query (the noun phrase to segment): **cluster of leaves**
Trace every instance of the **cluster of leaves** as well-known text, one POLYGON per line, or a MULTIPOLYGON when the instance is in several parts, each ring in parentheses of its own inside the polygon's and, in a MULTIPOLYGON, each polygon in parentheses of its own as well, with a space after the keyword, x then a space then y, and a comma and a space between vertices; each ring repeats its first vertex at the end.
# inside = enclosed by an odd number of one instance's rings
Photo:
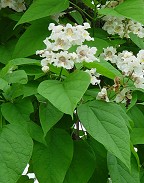
MULTIPOLYGON (((65 12, 64 16, 59 19, 61 24, 72 23, 81 24, 86 21, 90 22, 92 27, 90 33, 94 37, 94 41, 86 44, 98 47, 97 57, 101 53, 106 46, 120 45, 120 50, 129 50, 137 53, 139 49, 144 49, 144 41, 131 33, 130 39, 121 39, 116 36, 109 36, 106 32, 101 29, 103 23, 101 19, 104 15, 123 16, 134 20, 144 24, 144 0, 126 0, 114 9, 98 9, 98 4, 105 4, 106 0, 63 0, 34 0, 36 1, 25 0, 27 9, 24 13, 19 13, 7 8, 0 10, 0 117, 0 183, 31 183, 35 181, 21 174, 29 162, 30 167, 28 172, 34 172, 39 182, 40 183, 107 183, 109 178, 115 183, 144 183, 144 170, 143 166, 144 160, 143 156, 144 150, 144 90, 131 88, 133 98, 127 106, 114 103, 108 103, 96 100, 96 96, 99 90, 98 87, 90 86, 90 79, 89 75, 81 70, 82 65, 77 65, 75 71, 69 71, 52 66, 50 66, 50 71, 46 74, 42 72, 39 57, 35 55, 36 50, 44 49, 43 41, 50 33, 48 30, 48 24, 54 21, 51 16, 61 12, 65 12), (81 123, 85 127, 86 132, 80 127, 81 123), (138 150, 137 154, 134 150, 134 145, 138 150)), ((102 61, 101 62, 85 63, 84 67, 89 68, 96 68, 97 72, 101 74, 102 85, 112 85, 115 77, 121 77, 121 73, 108 62, 102 61)))

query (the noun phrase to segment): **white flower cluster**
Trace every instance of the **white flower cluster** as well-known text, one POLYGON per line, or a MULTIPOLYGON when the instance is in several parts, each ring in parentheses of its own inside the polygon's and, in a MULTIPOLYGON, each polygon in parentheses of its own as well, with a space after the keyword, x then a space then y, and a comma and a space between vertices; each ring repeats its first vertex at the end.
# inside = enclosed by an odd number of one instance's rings
MULTIPOLYGON (((103 19, 105 22, 102 28, 106 31, 109 32, 107 33, 113 35, 117 34, 122 38, 124 37, 129 38, 129 33, 131 33, 131 32, 141 38, 144 38, 144 25, 141 24, 141 23, 134 21, 130 19, 126 19, 125 17, 118 17, 112 16, 106 15, 108 16, 104 16, 103 19)), ((104 7, 112 8, 118 5, 119 3, 116 1, 110 1, 110 2, 108 1, 104 7)))
POLYGON ((24 0, 0 0, 0 9, 8 7, 18 12, 22 12, 22 11, 26 10, 25 3, 24 5, 24 0))
POLYGON ((73 68, 75 63, 80 63, 84 61, 87 62, 92 62, 98 60, 95 56, 97 50, 96 47, 88 47, 87 45, 83 45, 84 40, 89 41, 93 41, 94 39, 90 37, 89 33, 86 29, 90 28, 90 27, 89 23, 84 23, 84 25, 77 25, 73 26, 67 22, 66 26, 61 25, 57 25, 57 27, 54 23, 50 23, 49 27, 47 28, 51 31, 51 35, 44 40, 45 46, 46 44, 46 49, 36 51, 36 54, 39 54, 43 59, 41 60, 42 70, 46 73, 49 69, 49 64, 53 64, 53 65, 58 67, 62 67, 66 69, 71 69, 73 68), (75 51, 76 52, 70 52, 70 50, 69 50, 72 46, 76 46, 77 47, 75 51))
POLYGON ((131 33, 131 32, 141 38, 144 38, 144 27, 141 23, 128 19, 127 19, 123 17, 119 18, 121 17, 107 16, 105 16, 103 19, 105 22, 104 26, 102 27, 105 31, 109 32, 107 33, 113 35, 117 34, 122 38, 124 37, 129 38, 129 33, 131 33))
POLYGON ((101 54, 101 55, 105 60, 109 60, 111 63, 115 63, 119 70, 121 70, 124 76, 127 76, 134 81, 134 84, 136 88, 140 88, 144 89, 144 50, 140 50, 136 56, 131 52, 129 51, 123 51, 119 53, 116 54, 116 49, 112 47, 108 47, 104 49, 104 53, 101 54))

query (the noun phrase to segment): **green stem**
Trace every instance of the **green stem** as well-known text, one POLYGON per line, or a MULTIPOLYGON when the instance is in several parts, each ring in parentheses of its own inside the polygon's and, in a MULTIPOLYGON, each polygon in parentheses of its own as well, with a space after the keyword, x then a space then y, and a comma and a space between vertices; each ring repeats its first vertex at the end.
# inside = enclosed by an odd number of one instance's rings
POLYGON ((63 69, 63 67, 61 67, 61 68, 58 79, 60 80, 61 78, 62 73, 63 69))
POLYGON ((97 4, 95 2, 94 6, 95 4, 94 13, 94 17, 92 23, 93 21, 93 38, 95 34, 96 21, 97 17, 97 4))

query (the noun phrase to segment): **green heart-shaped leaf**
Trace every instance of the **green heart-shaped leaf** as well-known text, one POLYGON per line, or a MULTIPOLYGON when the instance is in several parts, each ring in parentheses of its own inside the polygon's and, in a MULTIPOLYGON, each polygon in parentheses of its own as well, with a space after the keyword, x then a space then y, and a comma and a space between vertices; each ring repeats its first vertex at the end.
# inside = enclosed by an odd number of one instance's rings
POLYGON ((9 124, 11 125, 7 125, 1 130, 0 131, 0 182, 3 183, 16 183, 17 181, 20 177, 22 173, 30 159, 32 152, 33 148, 33 144, 32 140, 26 131, 21 126, 17 125, 9 124))
POLYGON ((90 77, 88 73, 81 71, 77 71, 69 75, 63 82, 62 82, 55 80, 48 80, 41 82, 38 88, 38 93, 49 100, 54 106, 64 113, 69 114, 72 116, 73 114, 73 112, 77 104, 80 100, 88 87, 90 82, 90 77))
POLYGON ((130 137, 127 125, 128 121, 128 119, 126 113, 121 109, 119 105, 111 103, 107 103, 102 101, 91 101, 93 102, 88 102, 79 106, 78 109, 78 115, 80 120, 83 124, 89 134, 96 140, 105 146, 106 149, 117 157, 130 169, 130 137))
POLYGON ((35 173, 37 178, 40 183, 63 183, 66 173, 70 165, 72 159, 73 153, 73 143, 71 138, 69 134, 63 130, 59 129, 55 129, 48 132, 46 138, 47 145, 44 145, 40 143, 36 143, 34 146, 33 154, 32 158, 33 166, 34 173, 35 173))

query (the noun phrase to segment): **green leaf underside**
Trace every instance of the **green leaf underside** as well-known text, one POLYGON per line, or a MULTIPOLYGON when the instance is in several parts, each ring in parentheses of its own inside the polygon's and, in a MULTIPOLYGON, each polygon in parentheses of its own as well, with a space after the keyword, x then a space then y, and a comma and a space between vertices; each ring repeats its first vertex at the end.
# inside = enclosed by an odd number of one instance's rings
POLYGON ((38 93, 49 100, 54 106, 64 113, 69 114, 72 116, 73 114, 73 112, 77 104, 80 100, 88 87, 90 82, 90 75, 82 71, 78 71, 71 74, 62 82, 55 80, 49 80, 41 82, 38 88, 38 93))
POLYGON ((117 157, 129 168, 130 168, 130 138, 129 133, 123 113, 125 114, 124 111, 120 110, 119 106, 115 104, 108 103, 100 101, 93 101, 79 106, 78 109, 78 115, 80 120, 90 135, 99 142, 103 144, 107 150, 114 154, 117 157))
POLYGON ((140 180, 138 167, 137 162, 134 156, 132 154, 131 161, 131 171, 129 171, 125 165, 113 155, 110 153, 108 153, 107 162, 108 160, 108 167, 112 181, 114 183, 140 183, 140 180))
POLYGON ((37 178, 40 183, 63 183, 64 179, 64 178, 69 167, 72 159, 73 153, 73 144, 71 138, 64 130, 56 129, 48 132, 46 137, 47 145, 48 146, 45 146, 39 143, 36 143, 34 146, 33 157, 32 155, 34 173, 35 173, 37 178))
POLYGON ((27 132, 20 126, 18 125, 6 125, 0 132, 0 163, 0 182, 3 183, 16 183, 19 178, 21 175, 30 159, 32 153, 33 147, 33 143, 27 132))
POLYGON ((87 183, 91 176, 95 168, 95 157, 94 153, 91 148, 86 142, 82 141, 75 141, 74 144, 74 153, 72 161, 70 166, 65 177, 64 183, 87 183))

